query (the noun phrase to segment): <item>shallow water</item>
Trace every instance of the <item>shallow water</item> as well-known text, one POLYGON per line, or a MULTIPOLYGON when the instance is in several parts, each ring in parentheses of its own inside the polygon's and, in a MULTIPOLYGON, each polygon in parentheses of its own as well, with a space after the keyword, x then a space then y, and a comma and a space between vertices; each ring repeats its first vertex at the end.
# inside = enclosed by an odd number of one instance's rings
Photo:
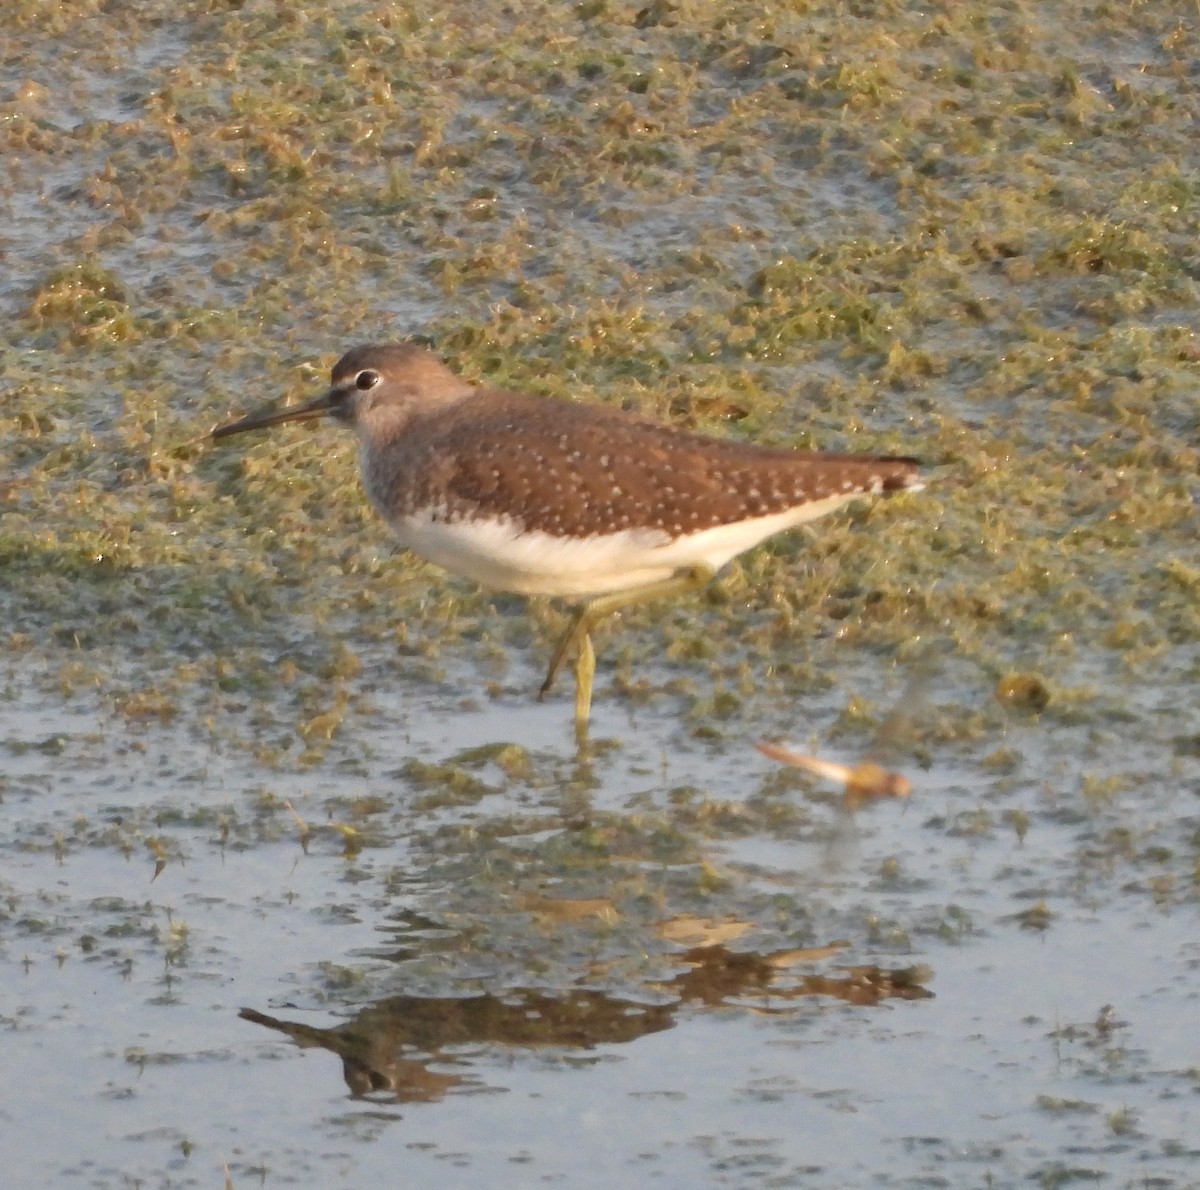
MULTIPOLYGON (((265 774, 251 761, 172 729, 129 730, 78 698, 73 706, 27 705, 6 742, 7 1066, 24 1092, 6 1103, 10 1157, 30 1185, 213 1184, 225 1162, 234 1178, 323 1185, 383 1180, 521 1186, 548 1179, 600 1186, 631 1178, 668 1184, 1012 1184, 1065 1171, 1186 1186, 1194 1156, 1188 1124, 1196 1074, 1185 1031, 1197 958, 1188 885, 1163 880, 1178 865, 1151 852, 1188 822, 1195 791, 1167 782, 1083 810, 1033 750, 1048 733, 1031 726, 1011 733, 1026 755, 1020 777, 985 778, 968 763, 919 775, 911 804, 884 803, 845 821, 836 802, 788 790, 808 811, 774 830, 740 810, 776 775, 766 758, 673 747, 671 718, 642 715, 632 728, 601 707, 600 732, 621 728, 622 748, 594 762, 591 820, 563 821, 564 783, 532 776, 471 805, 414 807, 414 791, 395 769, 414 753, 439 757, 487 738, 565 734, 563 703, 462 714, 449 723, 380 699, 378 717, 404 720, 395 732, 370 722, 372 756, 360 775, 337 763, 265 774), (835 982, 861 966, 915 975, 932 996, 849 1003, 814 975, 835 982), (359 1028, 349 1094, 335 1040, 287 1036, 236 1017, 242 1007, 303 1029, 359 1028), (365 849, 350 855, 320 824, 374 794, 365 849), (670 804, 681 787, 725 800, 724 820, 690 833, 670 804), (729 955, 765 959, 750 970, 681 983, 700 949, 726 947, 729 955), (590 987, 595 1004, 565 1029, 550 1025, 545 1005, 590 987), (408 997, 398 1035, 369 1024, 397 996, 408 997), (500 998, 487 1017, 466 1022, 455 1006, 480 993, 500 998), (291 814, 263 794, 286 797, 315 831, 305 851, 291 814), (1027 806, 1033 820, 1022 841, 1001 818, 1011 806, 1027 806), (145 836, 169 838, 168 859, 157 879, 145 836), (846 948, 799 959, 789 951, 841 941, 846 948), (547 1021, 545 1036, 524 1036, 530 1016, 547 1021), (522 985, 549 999, 533 1008, 522 985), (635 1015, 623 1038, 608 1030, 635 1015), (1136 830, 1136 847, 1113 838, 1136 830)), ((571 748, 547 738, 533 771, 571 765, 571 748)), ((1115 739, 1088 759, 1101 772, 1131 759, 1115 739)))
POLYGON ((9 20, 20 51, 0 62, 5 340, 0 347, 0 998, 7 1086, 0 1095, 6 1185, 25 1186, 844 1186, 1195 1186, 1198 785, 1195 364, 1197 202, 1193 6, 739 6, 485 5, 471 12, 368 3, 54 5, 18 0, 9 20), (628 616, 602 636, 590 747, 575 747, 568 691, 533 699, 560 615, 475 591, 395 552, 358 492, 353 445, 325 426, 215 449, 204 434, 229 413, 315 392, 330 360, 355 341, 422 333, 469 375, 780 444, 921 453, 933 478, 926 492, 825 521, 749 555, 706 596, 628 616), (764 737, 852 765, 871 754, 912 780, 913 796, 847 811, 839 791, 759 755, 764 737))

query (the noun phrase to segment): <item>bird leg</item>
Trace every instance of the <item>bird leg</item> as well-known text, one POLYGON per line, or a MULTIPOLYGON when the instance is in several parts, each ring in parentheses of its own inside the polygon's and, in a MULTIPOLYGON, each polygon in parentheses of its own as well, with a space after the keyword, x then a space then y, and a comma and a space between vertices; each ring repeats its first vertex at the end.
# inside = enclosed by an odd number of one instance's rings
POLYGON ((577 730, 585 729, 589 717, 595 657, 590 637, 591 630, 600 620, 628 607, 701 589, 713 579, 715 572, 712 568, 701 564, 683 569, 668 578, 633 589, 595 597, 579 607, 554 652, 544 681, 539 691, 539 699, 544 698, 552 688, 558 673, 572 646, 578 645, 576 715, 577 730))
POLYGON ((591 639, 590 633, 585 632, 580 640, 576 666, 576 697, 575 720, 577 738, 582 739, 586 736, 590 713, 593 680, 595 671, 595 654, 591 639))

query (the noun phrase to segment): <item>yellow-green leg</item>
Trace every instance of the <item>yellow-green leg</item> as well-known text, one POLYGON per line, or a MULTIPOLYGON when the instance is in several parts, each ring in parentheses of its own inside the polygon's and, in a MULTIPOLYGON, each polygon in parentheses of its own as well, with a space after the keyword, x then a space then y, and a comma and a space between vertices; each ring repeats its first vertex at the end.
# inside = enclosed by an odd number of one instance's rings
POLYGON ((590 634, 585 631, 580 641, 576 665, 576 699, 575 718, 576 734, 581 739, 586 736, 590 714, 593 682, 595 670, 595 654, 590 634))
POLYGON ((544 681, 539 691, 539 700, 549 693, 560 669, 572 646, 578 645, 579 653, 577 663, 576 723, 577 731, 585 731, 590 712, 595 656, 589 633, 597 622, 622 609, 700 589, 711 581, 715 573, 711 567, 697 565, 678 572, 669 578, 634 589, 596 597, 583 604, 576 612, 554 652, 544 681))

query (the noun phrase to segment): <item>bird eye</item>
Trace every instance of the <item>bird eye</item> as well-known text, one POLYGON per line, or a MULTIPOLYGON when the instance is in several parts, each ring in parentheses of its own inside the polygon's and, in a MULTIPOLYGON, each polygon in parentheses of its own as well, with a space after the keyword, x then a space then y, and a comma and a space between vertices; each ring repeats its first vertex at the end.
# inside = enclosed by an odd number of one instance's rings
POLYGON ((359 372, 355 378, 355 387, 362 391, 366 391, 374 387, 380 382, 381 378, 380 374, 373 370, 367 369, 359 372))

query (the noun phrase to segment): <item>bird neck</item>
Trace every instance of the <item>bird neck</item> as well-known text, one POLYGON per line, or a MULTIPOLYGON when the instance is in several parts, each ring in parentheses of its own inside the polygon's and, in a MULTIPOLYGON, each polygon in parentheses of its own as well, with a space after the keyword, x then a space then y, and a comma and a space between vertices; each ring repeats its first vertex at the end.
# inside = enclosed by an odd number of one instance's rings
POLYGON ((386 402, 374 405, 361 411, 355 422, 355 429, 365 450, 372 451, 382 449, 409 436, 427 419, 443 417, 452 408, 470 399, 477 392, 474 387, 454 378, 457 383, 435 386, 397 386, 386 402))

